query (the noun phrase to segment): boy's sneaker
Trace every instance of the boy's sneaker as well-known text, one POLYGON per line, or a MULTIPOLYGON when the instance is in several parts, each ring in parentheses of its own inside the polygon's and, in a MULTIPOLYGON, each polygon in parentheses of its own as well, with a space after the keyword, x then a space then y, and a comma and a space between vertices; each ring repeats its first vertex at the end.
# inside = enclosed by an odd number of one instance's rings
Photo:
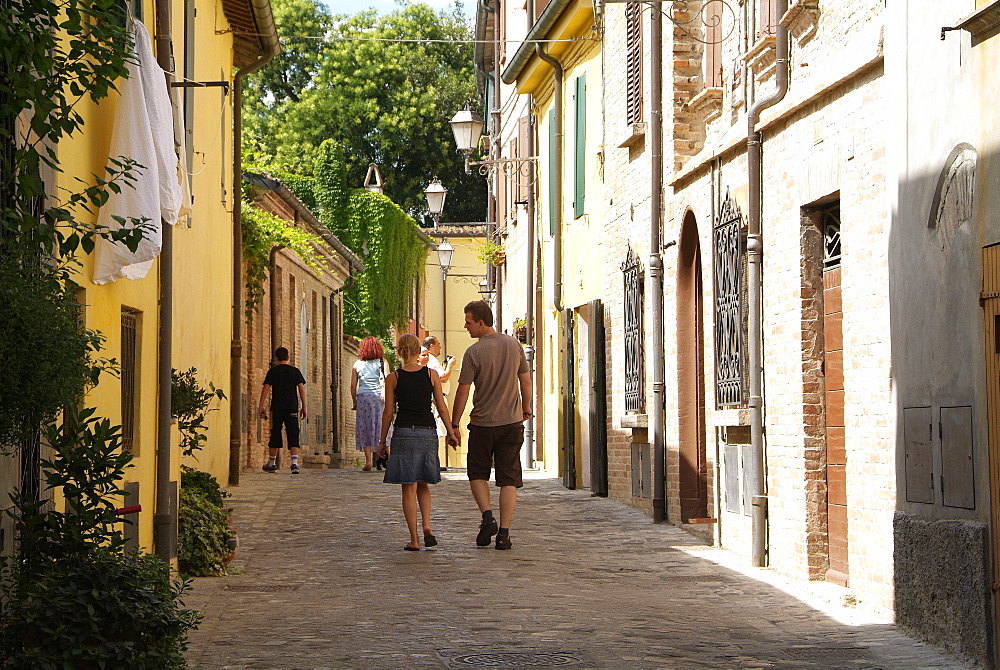
POLYGON ((511 549, 512 546, 509 534, 498 534, 496 538, 496 542, 495 547, 498 550, 506 550, 511 549))
POLYGON ((274 473, 277 469, 277 465, 275 464, 268 463, 263 465, 263 471, 270 473, 274 473))
POLYGON ((292 464, 290 470, 291 468, 291 474, 296 475, 300 473, 300 470, 298 464, 292 464))
POLYGON ((497 534, 499 530, 497 522, 495 518, 492 518, 488 521, 485 520, 481 523, 479 532, 476 539, 477 546, 484 547, 490 544, 492 536, 497 534))

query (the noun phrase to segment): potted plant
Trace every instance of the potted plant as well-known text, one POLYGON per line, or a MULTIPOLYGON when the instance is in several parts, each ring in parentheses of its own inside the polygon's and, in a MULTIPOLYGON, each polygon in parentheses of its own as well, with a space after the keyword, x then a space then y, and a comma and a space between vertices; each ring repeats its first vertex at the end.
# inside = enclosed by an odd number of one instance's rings
POLYGON ((521 318, 514 321, 512 325, 515 338, 523 344, 527 343, 527 330, 526 325, 527 323, 526 318, 521 318))
POLYGON ((505 250, 503 245, 497 243, 492 240, 488 239, 479 247, 479 260, 485 264, 489 263, 496 267, 502 266, 505 261, 505 250))

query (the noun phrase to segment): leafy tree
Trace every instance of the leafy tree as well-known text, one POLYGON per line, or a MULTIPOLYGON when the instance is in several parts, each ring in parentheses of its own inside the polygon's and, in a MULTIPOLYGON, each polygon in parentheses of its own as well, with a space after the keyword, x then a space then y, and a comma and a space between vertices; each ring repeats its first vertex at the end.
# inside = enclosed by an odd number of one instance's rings
POLYGON ((381 39, 466 41, 473 35, 457 4, 451 11, 436 12, 425 4, 405 4, 390 14, 380 16, 371 9, 351 16, 328 17, 315 0, 275 0, 274 6, 284 54, 250 78, 245 91, 245 160, 286 172, 309 176, 323 140, 331 139, 344 147, 348 186, 361 186, 369 161, 379 164, 386 182, 386 192, 406 213, 423 218, 426 207, 422 189, 437 175, 452 193, 443 217, 445 221, 480 220, 485 210, 485 185, 480 174, 465 175, 463 161, 455 149, 448 119, 476 97, 471 43, 374 41, 381 39), (324 36, 323 40, 296 36, 324 36))

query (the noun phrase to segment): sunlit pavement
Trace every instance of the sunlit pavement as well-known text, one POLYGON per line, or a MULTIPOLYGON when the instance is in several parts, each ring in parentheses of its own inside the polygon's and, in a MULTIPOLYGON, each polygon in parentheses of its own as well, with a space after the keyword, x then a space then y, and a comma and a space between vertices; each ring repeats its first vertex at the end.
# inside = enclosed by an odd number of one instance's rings
POLYGON ((884 617, 841 606, 844 592, 836 587, 788 581, 770 571, 749 569, 735 554, 707 547, 680 529, 650 523, 649 517, 619 502, 561 488, 560 480, 528 477, 519 497, 509 552, 475 546, 479 517, 462 470, 445 473, 445 480, 433 487, 436 549, 403 552, 408 538, 399 503, 399 486, 383 484, 381 471, 305 470, 301 475, 244 473, 230 501, 242 541, 233 576, 197 579, 185 602, 205 615, 200 628, 191 634, 188 658, 191 668, 519 668, 953 668, 966 667, 901 634, 884 617))

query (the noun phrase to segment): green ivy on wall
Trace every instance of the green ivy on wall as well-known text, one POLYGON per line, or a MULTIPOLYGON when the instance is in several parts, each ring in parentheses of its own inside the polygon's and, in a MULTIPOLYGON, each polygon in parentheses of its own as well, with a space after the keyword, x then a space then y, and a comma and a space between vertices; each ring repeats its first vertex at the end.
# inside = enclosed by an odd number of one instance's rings
POLYGON ((355 285, 346 292, 349 308, 345 310, 345 331, 359 336, 388 334, 390 327, 404 328, 409 317, 414 287, 418 278, 422 276, 426 255, 426 247, 418 236, 416 222, 386 196, 358 188, 349 193, 346 225, 356 239, 360 239, 367 270, 358 276, 355 285))
POLYGON ((387 196, 362 189, 348 189, 346 185, 346 170, 343 150, 330 140, 322 144, 315 164, 313 190, 321 221, 345 244, 365 261, 366 271, 356 276, 355 284, 345 292, 344 331, 357 336, 387 336, 392 326, 402 330, 409 318, 414 286, 423 273, 427 247, 418 235, 416 222, 387 196))
POLYGON ((315 246, 323 242, 319 237, 289 224, 277 217, 266 212, 244 198, 244 205, 242 209, 243 255, 245 270, 245 287, 246 291, 245 316, 247 323, 251 323, 254 315, 258 310, 264 294, 264 285, 268 277, 271 250, 275 247, 287 248, 297 254, 307 266, 318 272, 328 269, 326 261, 317 251, 315 246))

